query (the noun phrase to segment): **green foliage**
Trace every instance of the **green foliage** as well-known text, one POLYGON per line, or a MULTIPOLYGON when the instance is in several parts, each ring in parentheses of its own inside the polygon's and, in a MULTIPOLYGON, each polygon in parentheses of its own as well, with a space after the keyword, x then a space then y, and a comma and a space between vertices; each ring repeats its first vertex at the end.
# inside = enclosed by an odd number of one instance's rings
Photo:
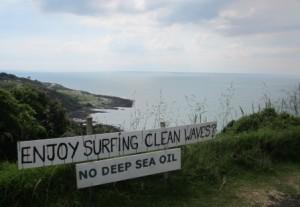
POLYGON ((16 159, 16 151, 17 141, 26 140, 41 139, 45 138, 58 137, 64 134, 68 127, 69 123, 65 110, 60 103, 50 98, 44 91, 32 86, 21 85, 13 87, 8 90, 0 89, 0 111, 1 115, 0 120, 0 160, 12 159, 16 159))
POLYGON ((46 92, 34 87, 27 86, 18 87, 14 88, 11 92, 17 100, 30 106, 35 112, 35 116, 41 125, 46 129, 47 133, 47 137, 57 137, 62 135, 66 131, 68 124, 68 120, 65 111, 63 107, 60 103, 56 101, 51 99, 46 93, 46 92))
MULTIPOLYGON (((0 120, 0 160, 15 160, 17 155, 16 151, 17 141, 59 137, 64 136, 72 136, 85 134, 85 127, 79 125, 70 121, 67 116, 65 109, 60 101, 63 100, 63 103, 71 103, 68 96, 57 93, 55 91, 46 89, 40 82, 32 81, 28 79, 20 78, 12 75, 0 74, 0 111, 1 115, 0 120)), ((119 131, 116 128, 103 125, 98 125, 94 127, 94 133, 101 133, 119 131)), ((72 105, 76 108, 78 106, 72 105)), ((69 108, 71 106, 67 104, 69 108)))
POLYGON ((24 140, 33 139, 46 136, 46 132, 45 128, 41 126, 38 122, 35 117, 36 114, 32 108, 27 104, 21 103, 17 100, 9 93, 1 89, 0 90, 0 143, 0 159, 11 159, 16 157, 16 142, 19 140, 24 140))
POLYGON ((75 206, 138 206, 153 202, 153 199, 164 197, 169 200, 181 196, 188 196, 189 191, 187 182, 185 185, 177 176, 171 176, 169 185, 164 185, 162 176, 158 175, 127 181, 95 187, 88 189, 76 190, 76 180, 73 165, 57 166, 42 168, 22 170, 18 170, 15 164, 4 162, 0 164, 0 206, 75 206), (141 182, 143 182, 145 187, 142 191, 141 182), (183 184, 187 187, 182 188, 183 184))
MULTIPOLYGON (((62 197, 62 195, 68 195, 69 190, 74 190, 75 186, 74 179, 74 174, 73 169, 69 166, 52 167, 35 169, 21 170, 17 169, 16 165, 12 164, 8 162, 4 162, 0 164, 0 206, 11 206, 13 202, 15 206, 45 206, 49 203, 51 203, 51 199, 62 197), (65 185, 61 185, 62 182, 65 185)), ((71 202, 70 200, 67 202, 71 202)))
POLYGON ((240 171, 247 170, 272 170, 273 163, 284 162, 300 162, 300 118, 294 117, 285 113, 280 114, 276 113, 274 109, 268 108, 261 112, 244 117, 237 121, 231 122, 222 133, 218 135, 216 139, 209 142, 202 143, 197 145, 187 146, 185 151, 184 172, 188 174, 190 178, 202 179, 217 182, 221 182, 224 176, 236 174, 240 171))
POLYGON ((292 126, 300 126, 300 118, 298 117, 293 116, 289 114, 285 113, 278 114, 273 108, 267 108, 263 110, 263 111, 246 116, 242 117, 240 120, 236 121, 231 121, 223 130, 223 132, 237 134, 237 133, 248 132, 257 130, 261 128, 269 128, 275 130, 281 130, 286 129, 292 126))

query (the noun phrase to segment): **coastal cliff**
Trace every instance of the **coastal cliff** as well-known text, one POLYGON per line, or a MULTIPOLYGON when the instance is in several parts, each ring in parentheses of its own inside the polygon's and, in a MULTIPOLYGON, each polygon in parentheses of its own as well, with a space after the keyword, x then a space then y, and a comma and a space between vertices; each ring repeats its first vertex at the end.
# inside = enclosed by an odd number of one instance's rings
POLYGON ((16 87, 27 86, 31 87, 36 88, 42 91, 53 100, 60 102, 66 110, 70 118, 83 119, 91 113, 95 113, 95 109, 115 109, 118 107, 132 107, 133 103, 133 100, 112 96, 95 94, 84 91, 71 89, 55 83, 43 82, 36 80, 31 80, 29 77, 27 78, 18 77, 12 74, 0 73, 0 88, 8 90, 16 87))

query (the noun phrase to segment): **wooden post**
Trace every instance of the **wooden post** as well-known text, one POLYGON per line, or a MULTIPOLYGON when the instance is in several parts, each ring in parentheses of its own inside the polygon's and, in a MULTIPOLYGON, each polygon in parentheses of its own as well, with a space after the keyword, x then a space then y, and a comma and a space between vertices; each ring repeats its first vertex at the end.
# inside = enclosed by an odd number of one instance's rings
MULTIPOLYGON (((166 123, 164 122, 160 122, 160 126, 161 128, 165 128, 166 127, 166 123)), ((166 182, 169 176, 168 172, 167 172, 165 173, 164 174, 164 179, 166 182)))
POLYGON ((161 128, 165 128, 166 127, 166 123, 164 122, 160 122, 160 126, 161 128))
POLYGON ((86 134, 89 135, 93 134, 93 121, 92 117, 87 117, 86 122, 86 134))
MULTIPOLYGON (((86 134, 89 135, 93 134, 93 121, 92 117, 87 117, 86 120, 86 134)), ((95 206, 95 197, 94 192, 92 188, 89 188, 89 195, 88 202, 89 206, 93 206, 91 207, 95 206)))

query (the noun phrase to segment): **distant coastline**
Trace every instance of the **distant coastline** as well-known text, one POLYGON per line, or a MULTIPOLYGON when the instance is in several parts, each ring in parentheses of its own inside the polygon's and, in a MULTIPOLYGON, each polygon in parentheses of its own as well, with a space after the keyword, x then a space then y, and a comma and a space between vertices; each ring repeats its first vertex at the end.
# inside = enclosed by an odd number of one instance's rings
POLYGON ((31 77, 25 78, 19 77, 15 75, 11 74, 4 73, 0 73, 0 88, 8 88, 15 87, 21 85, 27 85, 39 88, 49 95, 52 98, 57 100, 62 103, 68 114, 71 119, 75 120, 79 120, 84 119, 88 116, 93 113, 106 113, 101 111, 101 109, 114 109, 118 110, 118 106, 119 107, 131 108, 133 104, 133 100, 112 96, 95 94, 88 92, 80 90, 76 90, 65 87, 59 84, 47 82, 43 82, 36 80, 31 80, 31 77))

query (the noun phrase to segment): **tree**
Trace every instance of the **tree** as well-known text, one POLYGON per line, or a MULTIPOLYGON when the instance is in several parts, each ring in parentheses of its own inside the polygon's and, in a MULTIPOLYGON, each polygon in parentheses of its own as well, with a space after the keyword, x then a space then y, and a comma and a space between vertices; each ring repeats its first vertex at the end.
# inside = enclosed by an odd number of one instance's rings
POLYGON ((17 141, 22 140, 41 138, 46 137, 46 131, 44 127, 40 125, 35 117, 36 113, 29 105, 21 103, 17 100, 8 92, 4 90, 0 89, 0 143, 0 159, 15 159, 16 155, 17 141))
POLYGON ((60 136, 65 132, 67 128, 69 123, 65 110, 60 102, 57 101, 50 98, 45 91, 36 87, 26 86, 20 86, 13 88, 12 93, 17 100, 21 102, 31 106, 31 107, 35 112, 35 116, 41 125, 46 129, 47 133, 47 137, 56 137, 60 136))

